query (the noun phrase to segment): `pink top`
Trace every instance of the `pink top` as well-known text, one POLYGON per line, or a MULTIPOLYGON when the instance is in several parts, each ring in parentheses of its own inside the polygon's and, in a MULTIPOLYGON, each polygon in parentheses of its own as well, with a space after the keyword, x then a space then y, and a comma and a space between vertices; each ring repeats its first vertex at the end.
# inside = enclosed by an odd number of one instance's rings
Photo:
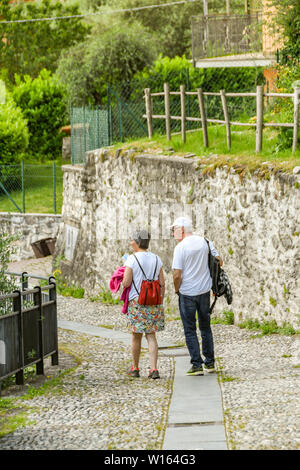
MULTIPOLYGON (((118 267, 114 272, 110 281, 110 290, 114 293, 116 293, 119 289, 124 276, 125 268, 125 266, 121 266, 123 267, 118 267)), ((131 286, 128 287, 123 289, 123 291, 120 297, 120 298, 124 303, 121 312, 127 315, 129 294, 131 287, 131 286)))

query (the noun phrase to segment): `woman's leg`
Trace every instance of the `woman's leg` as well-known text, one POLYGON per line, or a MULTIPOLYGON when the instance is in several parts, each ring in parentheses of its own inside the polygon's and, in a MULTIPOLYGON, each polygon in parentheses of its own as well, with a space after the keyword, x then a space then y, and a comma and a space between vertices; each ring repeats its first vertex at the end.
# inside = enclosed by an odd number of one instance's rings
POLYGON ((148 347, 150 358, 150 367, 153 371, 153 369, 157 369, 158 351, 158 346, 155 333, 149 333, 145 335, 148 343, 148 347))
POLYGON ((132 336, 132 348, 133 366, 134 368, 138 368, 139 366, 139 361, 141 348, 142 334, 143 333, 134 333, 133 331, 132 336))

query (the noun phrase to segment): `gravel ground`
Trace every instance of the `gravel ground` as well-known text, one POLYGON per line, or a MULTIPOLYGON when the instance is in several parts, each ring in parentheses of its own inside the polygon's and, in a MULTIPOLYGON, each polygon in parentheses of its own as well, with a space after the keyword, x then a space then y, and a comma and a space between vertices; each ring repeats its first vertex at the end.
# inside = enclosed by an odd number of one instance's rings
MULTIPOLYGON (((0 439, 0 450, 9 449, 124 449, 161 449, 171 396, 174 367, 174 359, 161 353, 159 360, 161 379, 156 381, 147 379, 148 363, 148 352, 143 350, 141 361, 141 377, 138 381, 127 377, 125 371, 131 363, 130 347, 114 341, 59 329, 60 365, 52 368, 47 362, 45 378, 33 377, 25 387, 11 387, 3 391, 2 398, 12 397, 16 406, 21 406, 27 420, 23 425, 0 439), (26 400, 20 396, 31 391, 32 399, 26 400)), ((218 324, 213 326, 215 352, 222 395, 226 430, 229 449, 259 449, 293 450, 300 449, 300 423, 299 392, 300 388, 299 363, 300 340, 299 335, 290 336, 274 335, 263 336, 238 327, 218 324)), ((127 331, 126 316, 120 312, 121 306, 109 306, 83 299, 75 299, 58 296, 58 317, 64 319, 127 331)), ((185 341, 180 320, 167 322, 165 331, 158 334, 159 339, 180 345, 185 341)), ((7 411, 7 418, 21 410, 7 411)))

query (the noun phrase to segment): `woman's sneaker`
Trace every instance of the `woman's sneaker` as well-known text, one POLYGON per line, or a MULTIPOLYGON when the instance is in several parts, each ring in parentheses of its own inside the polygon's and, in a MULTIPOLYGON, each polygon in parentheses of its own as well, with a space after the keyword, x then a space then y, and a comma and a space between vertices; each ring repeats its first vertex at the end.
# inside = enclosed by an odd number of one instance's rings
POLYGON ((210 363, 212 364, 204 364, 203 367, 205 371, 209 373, 214 372, 215 372, 215 368, 214 363, 210 363))
POLYGON ((127 373, 129 376, 137 378, 140 377, 139 370, 138 368, 134 368, 132 365, 127 371, 127 373))
POLYGON ((190 370, 189 369, 187 373, 186 374, 186 375, 191 376, 202 375, 204 374, 202 365, 200 366, 195 366, 193 365, 190 370))
POLYGON ((159 372, 157 369, 150 369, 149 372, 148 378, 157 379, 161 378, 160 377, 159 372))

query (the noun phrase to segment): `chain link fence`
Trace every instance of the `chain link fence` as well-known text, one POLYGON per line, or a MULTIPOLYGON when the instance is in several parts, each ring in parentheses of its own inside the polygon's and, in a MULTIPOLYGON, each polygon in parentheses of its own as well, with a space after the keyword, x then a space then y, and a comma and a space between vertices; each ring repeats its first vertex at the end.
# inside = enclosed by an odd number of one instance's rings
POLYGON ((61 167, 54 163, 51 165, 25 164, 21 161, 19 165, 0 165, 0 212, 18 212, 23 213, 27 212, 34 213, 60 213, 62 205, 62 198, 63 176, 61 167))

